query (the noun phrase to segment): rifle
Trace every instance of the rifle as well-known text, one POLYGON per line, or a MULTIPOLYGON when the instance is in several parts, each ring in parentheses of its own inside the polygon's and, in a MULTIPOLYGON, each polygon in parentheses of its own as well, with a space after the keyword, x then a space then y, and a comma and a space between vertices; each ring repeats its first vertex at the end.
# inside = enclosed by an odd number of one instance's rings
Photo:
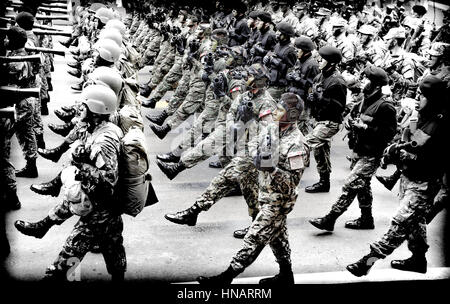
POLYGON ((22 62, 26 61, 30 62, 39 63, 41 62, 41 57, 39 54, 34 54, 36 55, 15 56, 0 56, 0 63, 18 62, 22 62))
POLYGON ((53 8, 43 7, 39 7, 38 10, 42 12, 58 13, 62 13, 67 14, 68 12, 67 8, 63 9, 65 8, 53 8))
POLYGON ((54 35, 70 37, 72 36, 72 33, 68 32, 59 31, 49 30, 33 30, 33 33, 36 35, 54 35))
POLYGON ((381 161, 380 166, 382 169, 386 169, 388 164, 399 164, 400 162, 400 150, 410 148, 414 148, 418 146, 418 143, 415 141, 408 141, 408 142, 393 144, 387 147, 383 153, 383 155, 381 161))
POLYGON ((25 47, 25 50, 28 51, 34 52, 47 53, 62 56, 64 57, 65 55, 65 51, 61 50, 57 50, 49 48, 35 47, 25 47))
POLYGON ((247 95, 245 95, 238 107, 234 124, 233 123, 232 128, 235 143, 240 136, 239 135, 243 132, 241 132, 245 126, 245 124, 253 119, 254 119, 253 107, 253 103, 247 95))
POLYGON ((0 108, 3 108, 11 106, 21 101, 26 98, 30 97, 34 97, 39 98, 40 96, 40 88, 20 88, 9 86, 0 86, 0 108))
POLYGON ((69 15, 49 15, 51 16, 43 15, 37 15, 36 14, 35 19, 40 20, 69 20, 69 15))

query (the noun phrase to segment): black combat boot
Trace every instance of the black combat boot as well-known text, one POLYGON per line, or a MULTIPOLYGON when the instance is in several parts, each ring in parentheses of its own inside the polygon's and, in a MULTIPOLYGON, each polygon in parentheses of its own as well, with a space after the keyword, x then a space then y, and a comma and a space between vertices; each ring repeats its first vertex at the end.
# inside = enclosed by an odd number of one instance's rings
POLYGON ((351 273, 356 276, 359 277, 366 275, 367 275, 373 265, 377 260, 383 258, 373 251, 370 252, 370 253, 359 260, 355 263, 347 265, 346 269, 351 273))
POLYGON ((69 51, 72 55, 76 55, 74 56, 80 55, 80 50, 78 49, 73 49, 69 51))
POLYGON ((143 84, 145 85, 140 86, 140 90, 139 91, 140 95, 146 98, 148 98, 150 96, 152 89, 149 85, 148 82, 147 84, 143 84))
POLYGON ((14 225, 18 231, 25 235, 32 236, 40 239, 41 238, 47 233, 52 226, 56 224, 57 223, 48 217, 48 216, 43 219, 42 220, 35 223, 32 223, 19 220, 15 221, 14 225))
POLYGON ((367 208, 361 208, 361 217, 357 219, 345 222, 345 227, 351 229, 355 229, 359 230, 366 229, 374 229, 374 220, 372 216, 371 208, 367 208))
POLYGON ((280 270, 279 274, 278 274, 273 277, 261 279, 258 284, 269 286, 274 285, 282 285, 284 286, 289 285, 293 285, 295 284, 292 269, 291 263, 289 262, 285 261, 281 263, 280 264, 280 270))
POLYGON ((20 170, 16 171, 16 177, 35 178, 39 177, 38 176, 38 173, 36 165, 36 159, 27 159, 25 167, 20 170))
POLYGON ((174 223, 181 224, 185 224, 189 226, 195 226, 197 221, 198 214, 202 211, 195 203, 193 206, 185 210, 171 214, 166 214, 165 217, 168 220, 174 223))
POLYGON ((67 48, 69 48, 72 42, 72 39, 69 39, 65 41, 59 41, 60 44, 67 48))
POLYGON ((421 273, 426 273, 427 271, 427 261, 424 253, 419 254, 413 253, 413 254, 410 258, 403 260, 392 260, 391 262, 391 266, 392 268, 404 271, 409 271, 421 273))
POLYGON ((170 152, 166 154, 159 154, 155 157, 159 160, 163 162, 171 163, 175 163, 179 162, 180 158, 180 156, 176 156, 173 152, 170 152))
POLYGON ((83 83, 84 83, 82 80, 81 82, 71 85, 71 89, 75 90, 76 91, 82 91, 83 87, 83 83))
POLYGON ((62 110, 66 112, 70 112, 75 110, 74 107, 75 106, 62 106, 61 109, 62 110))
POLYGON ((219 161, 213 161, 209 163, 209 167, 211 168, 215 168, 220 169, 218 168, 223 168, 222 163, 219 161))
POLYGON ((58 162, 62 155, 70 148, 70 144, 64 141, 61 145, 53 149, 38 149, 38 153, 44 158, 50 160, 54 162, 58 162))
POLYGON ((321 174, 320 175, 320 179, 318 183, 312 185, 305 188, 305 192, 310 193, 314 193, 329 192, 330 186, 330 174, 328 173, 323 173, 321 174))
POLYGON ((42 116, 46 116, 49 115, 48 104, 49 101, 50 103, 50 97, 46 97, 48 98, 42 98, 41 101, 41 114, 42 116))
POLYGON ((390 176, 375 176, 379 182, 385 186, 388 190, 392 190, 395 185, 400 177, 401 173, 399 170, 397 170, 390 176))
POLYGON ((171 129, 169 125, 158 126, 158 125, 153 124, 150 126, 153 132, 161 139, 163 139, 171 129))
POLYGON ((5 209, 9 211, 10 210, 19 210, 21 207, 21 203, 17 195, 17 190, 15 189, 7 189, 5 192, 5 209))
POLYGON ((160 126, 162 125, 169 115, 168 114, 166 110, 163 110, 160 114, 152 115, 146 115, 146 118, 151 121, 151 122, 160 126))
POLYGON ((71 68, 76 69, 81 69, 81 63, 78 61, 74 61, 76 62, 70 62, 66 64, 71 68))
POLYGON ((49 77, 47 77, 48 91, 53 91, 52 79, 49 77))
POLYGON ((34 192, 43 195, 49 195, 55 197, 59 195, 62 186, 61 175, 61 171, 54 179, 48 182, 39 184, 31 184, 30 189, 34 192))
POLYGON ((72 76, 77 77, 75 78, 80 78, 82 75, 82 71, 79 69, 71 69, 67 71, 69 75, 70 74, 72 76))
POLYGON ((73 128, 74 126, 75 125, 71 122, 65 124, 64 125, 48 124, 49 129, 55 133, 64 137, 68 135, 73 128))
POLYGON ((174 164, 170 163, 167 163, 157 160, 157 164, 158 166, 165 175, 171 180, 177 176, 178 174, 186 169, 185 165, 180 161, 179 162, 174 164))
POLYGON ((200 276, 196 279, 200 284, 207 285, 215 286, 216 285, 230 285, 233 280, 240 272, 234 270, 230 265, 227 270, 218 275, 209 277, 200 276))
POLYGON ((142 102, 142 106, 147 108, 151 108, 154 109, 158 100, 157 100, 154 98, 150 98, 149 100, 145 100, 142 102))
POLYGON ((70 122, 74 117, 76 113, 75 109, 70 110, 72 111, 68 111, 56 110, 54 112, 55 114, 58 118, 66 123, 70 122))
POLYGON ((46 145, 44 139, 44 135, 42 134, 36 134, 37 147, 43 149, 45 149, 46 145))
MULTIPOLYGON (((236 238, 241 239, 243 239, 247 233, 250 227, 249 225, 248 227, 241 229, 239 229, 233 232, 233 236, 236 238)), ((256 217, 256 215, 255 215, 253 216, 252 217, 252 222, 256 217)))
POLYGON ((323 230, 329 231, 333 231, 334 230, 334 226, 337 219, 341 214, 331 210, 328 214, 323 217, 309 220, 310 223, 317 228, 323 230))

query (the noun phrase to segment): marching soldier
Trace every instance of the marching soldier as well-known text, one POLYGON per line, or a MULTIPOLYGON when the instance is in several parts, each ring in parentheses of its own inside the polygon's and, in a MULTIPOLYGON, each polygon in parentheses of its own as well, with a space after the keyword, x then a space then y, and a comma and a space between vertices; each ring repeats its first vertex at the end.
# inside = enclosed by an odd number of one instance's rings
POLYGON ((433 204, 433 200, 439 189, 438 181, 443 175, 448 166, 447 151, 444 146, 449 126, 448 110, 448 91, 447 84, 436 76, 429 75, 419 84, 422 95, 418 104, 419 118, 416 131, 410 129, 409 136, 404 143, 395 143, 386 149, 385 156, 398 163, 401 167, 400 206, 393 218, 388 231, 377 241, 370 245, 370 252, 358 261, 347 266, 347 270, 356 276, 367 275, 374 263, 379 259, 383 259, 389 255, 406 240, 408 241, 408 249, 412 252, 412 256, 405 260, 393 260, 390 265, 396 269, 423 273, 427 271, 426 253, 429 248, 426 237, 426 225, 425 216, 433 204))
POLYGON ((312 87, 312 91, 306 100, 311 104, 311 116, 316 120, 316 124, 312 132, 306 136, 308 148, 313 149, 318 171, 320 178, 319 182, 311 186, 304 188, 307 193, 328 192, 330 187, 330 181, 331 165, 330 158, 331 138, 339 131, 339 127, 343 119, 342 115, 346 104, 347 88, 344 80, 337 69, 337 65, 341 62, 342 58, 341 52, 337 48, 330 46, 326 46, 319 49, 319 53, 321 60, 319 68, 322 72, 316 76, 312 87))
POLYGON ((388 84, 388 76, 385 71, 378 67, 370 66, 363 71, 369 82, 363 90, 364 96, 364 100, 354 106, 353 119, 348 123, 352 133, 352 142, 351 147, 354 152, 354 160, 355 164, 343 187, 343 191, 329 213, 325 217, 310 220, 311 224, 319 229, 333 231, 336 219, 345 212, 352 202, 357 196, 362 217, 346 223, 344 227, 352 229, 374 229, 374 223, 371 210, 373 198, 370 186, 371 179, 379 166, 383 151, 394 136, 397 130, 396 111, 392 104, 385 100, 382 91, 382 87, 388 84))

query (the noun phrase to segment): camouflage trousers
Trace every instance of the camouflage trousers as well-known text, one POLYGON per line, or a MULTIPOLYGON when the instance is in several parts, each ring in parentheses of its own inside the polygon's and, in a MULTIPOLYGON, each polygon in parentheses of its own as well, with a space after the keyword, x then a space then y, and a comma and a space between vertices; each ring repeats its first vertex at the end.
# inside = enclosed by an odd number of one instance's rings
POLYGON ((147 44, 147 47, 143 53, 142 59, 143 65, 143 66, 148 65, 151 61, 152 58, 156 58, 160 49, 161 36, 157 36, 153 39, 151 39, 150 43, 146 44, 142 44, 141 46, 146 46, 147 44))
POLYGON ((335 122, 329 121, 318 121, 315 126, 311 133, 306 136, 307 145, 309 149, 313 149, 315 158, 317 165, 317 169, 319 174, 330 173, 331 171, 330 151, 331 145, 331 140, 334 135, 339 131, 339 124, 335 122))
POLYGON ((182 61, 182 57, 177 55, 175 58, 174 64, 170 67, 170 69, 157 86, 150 94, 150 98, 155 98, 153 99, 160 100, 164 96, 166 92, 174 89, 178 81, 182 78, 183 74, 182 61))
POLYGON ((23 150, 25 159, 37 159, 37 146, 36 135, 44 134, 43 133, 42 121, 40 111, 40 101, 36 98, 31 97, 23 100, 15 106, 16 112, 16 121, 14 127, 17 138, 22 149, 23 150))
POLYGON ((344 213, 348 208, 356 197, 358 198, 359 206, 361 208, 372 208, 373 197, 370 184, 372 177, 375 173, 380 163, 380 159, 375 157, 359 157, 356 162, 350 174, 346 179, 342 189, 342 193, 332 207, 333 211, 339 214, 344 213))
POLYGON ((278 264, 283 263, 291 264, 291 260, 290 258, 291 252, 289 244, 286 223, 287 214, 284 209, 280 207, 281 205, 266 203, 261 203, 259 206, 259 212, 250 226, 244 240, 243 248, 239 250, 233 258, 230 264, 235 271, 242 272, 247 267, 253 263, 267 244, 269 244, 278 264))
POLYGON ((153 68, 151 80, 150 79, 149 86, 153 89, 155 89, 158 85, 162 81, 164 76, 169 72, 174 63, 174 58, 175 58, 174 54, 167 54, 165 58, 161 63, 161 64, 153 68))
POLYGON ((238 183, 248 206, 249 215, 253 217, 258 213, 258 208, 257 204, 258 200, 258 173, 252 161, 249 157, 241 157, 239 156, 232 159, 232 161, 224 168, 220 172, 218 176, 214 177, 207 189, 202 193, 195 203, 201 210, 206 211, 214 205, 219 200, 235 188, 236 183, 238 183))
POLYGON ((377 253, 383 258, 389 255, 407 239, 408 245, 408 249, 414 253, 425 253, 429 247, 427 243, 426 230, 426 225, 425 216, 432 206, 434 198, 438 192, 439 188, 437 181, 431 181, 419 182, 408 179, 406 176, 402 175, 400 181, 400 189, 399 195, 400 203, 395 215, 387 232, 383 235, 379 241, 375 242, 370 245, 371 249, 377 253))
POLYGON ((99 246, 101 252, 105 261, 108 273, 113 274, 124 273, 126 270, 126 257, 122 234, 123 228, 123 224, 121 216, 115 215, 110 215, 98 223, 90 218, 81 217, 70 234, 57 258, 51 266, 47 268, 46 275, 57 275, 61 273, 66 273, 70 276, 70 271, 75 269, 89 251, 92 251, 94 247, 99 246))
POLYGON ((184 100, 175 112, 174 114, 169 117, 166 123, 173 130, 193 114, 196 112, 200 112, 204 109, 204 104, 206 85, 201 79, 197 79, 189 82, 189 90, 184 100))
POLYGON ((3 190, 3 191, 7 190, 16 191, 16 182, 15 171, 14 166, 10 163, 11 143, 11 138, 14 134, 13 123, 11 119, 7 118, 0 118, 0 181, 0 186, 3 190))
MULTIPOLYGON (((170 43, 167 41, 161 43, 160 48, 153 65, 153 68, 158 67, 162 64, 163 61, 167 59, 168 58, 166 58, 170 49, 170 43)), ((153 75, 153 70, 152 73, 153 75)))

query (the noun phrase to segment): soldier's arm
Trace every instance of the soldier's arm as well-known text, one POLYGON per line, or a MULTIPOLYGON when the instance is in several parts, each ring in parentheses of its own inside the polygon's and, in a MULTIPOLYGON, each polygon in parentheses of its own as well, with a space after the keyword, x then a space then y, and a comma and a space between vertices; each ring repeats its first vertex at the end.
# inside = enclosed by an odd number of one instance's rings
POLYGON ((288 150, 285 164, 278 164, 274 171, 271 174, 272 179, 273 183, 277 185, 282 189, 296 187, 299 183, 304 170, 304 155, 306 154, 299 144, 295 144, 288 150))

